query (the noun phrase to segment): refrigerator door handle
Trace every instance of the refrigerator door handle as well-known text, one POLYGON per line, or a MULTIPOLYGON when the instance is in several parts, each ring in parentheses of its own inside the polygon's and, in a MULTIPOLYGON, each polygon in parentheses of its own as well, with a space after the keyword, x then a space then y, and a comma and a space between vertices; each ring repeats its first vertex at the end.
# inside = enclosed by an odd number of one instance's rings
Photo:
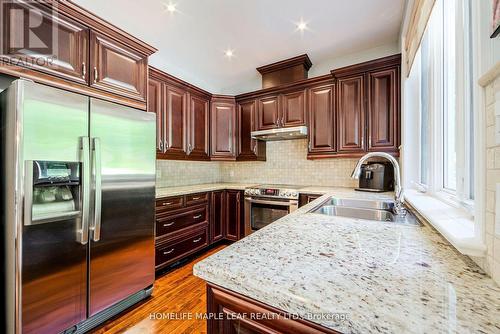
POLYGON ((89 137, 81 137, 80 149, 82 162, 82 205, 81 228, 77 232, 77 241, 84 245, 88 243, 90 200, 90 158, 89 141, 89 137))
POLYGON ((96 137, 97 138, 93 138, 93 175, 95 191, 94 213, 93 226, 91 227, 92 235, 92 239, 95 243, 100 240, 101 224, 102 193, 102 186, 101 163, 101 151, 100 138, 96 137))

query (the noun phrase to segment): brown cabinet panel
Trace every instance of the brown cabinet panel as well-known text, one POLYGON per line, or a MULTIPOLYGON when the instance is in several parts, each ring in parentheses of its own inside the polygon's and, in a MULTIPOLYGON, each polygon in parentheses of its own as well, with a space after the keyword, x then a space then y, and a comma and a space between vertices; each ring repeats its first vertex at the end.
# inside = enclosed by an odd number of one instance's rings
POLYGON ((230 102, 222 102, 218 101, 212 102, 211 113, 211 157, 215 160, 225 160, 223 159, 235 160, 236 156, 236 116, 234 99, 230 102))
POLYGON ((222 317, 212 317, 207 320, 207 332, 210 334, 233 334, 242 333, 249 334, 267 334, 289 333, 300 334, 338 334, 339 332, 326 328, 306 320, 294 318, 285 312, 234 292, 209 284, 207 286, 207 313, 212 314, 220 314, 222 317), (267 315, 267 317, 251 317, 256 314, 267 315))
POLYGON ((211 215, 210 222, 210 239, 211 243, 218 241, 224 238, 225 234, 225 191, 214 191, 211 196, 211 200, 210 215, 211 215))
POLYGON ((205 222, 206 224, 208 221, 208 206, 207 205, 203 206, 199 206, 195 208, 180 212, 157 215, 156 220, 156 236, 157 238, 165 235, 169 233, 176 232, 188 227, 205 222))
POLYGON ((189 158, 209 160, 209 101, 205 98, 199 97, 194 95, 190 95, 189 121, 188 123, 189 135, 187 153, 189 158))
POLYGON ((155 209, 156 214, 168 211, 179 209, 184 207, 184 196, 174 196, 176 197, 171 197, 159 199, 156 200, 155 209))
POLYGON ((392 68, 368 73, 368 151, 397 151, 399 143, 399 85, 399 73, 398 68, 392 68))
POLYGON ((162 153, 164 148, 163 144, 164 126, 164 115, 162 103, 162 82, 154 78, 150 78, 148 82, 148 95, 147 108, 148 112, 152 112, 156 113, 156 121, 157 125, 156 129, 157 145, 157 153, 162 153))
POLYGON ((246 160, 265 160, 265 142, 255 140, 251 138, 251 132, 256 130, 256 106, 257 104, 255 100, 238 103, 238 138, 239 142, 238 149, 238 155, 237 159, 241 161, 246 160))
POLYGON ((208 245, 208 226, 200 225, 200 228, 193 228, 193 231, 156 246, 155 262, 157 270, 162 268, 200 250, 208 245))
POLYGON ((186 204, 187 206, 191 205, 195 205, 200 204, 207 203, 209 199, 209 193, 205 192, 206 193, 202 193, 190 194, 186 195, 186 204))
POLYGON ((92 69, 91 78, 91 86, 100 89, 142 101, 146 101, 147 65, 147 57, 121 43, 102 34, 92 31, 90 35, 90 48, 92 69))
POLYGON ((280 124, 285 127, 294 126, 298 126, 305 125, 306 121, 306 115, 305 98, 306 92, 303 90, 295 92, 287 93, 281 95, 281 100, 282 110, 280 124))
POLYGON ((240 239, 241 223, 241 200, 242 196, 240 191, 236 190, 226 190, 226 198, 225 202, 226 208, 226 230, 225 237, 229 240, 236 241, 240 239))
POLYGON ((1 41, 2 58, 9 60, 15 65, 25 66, 69 80, 88 85, 89 59, 88 47, 89 39, 89 29, 79 23, 60 13, 53 15, 53 11, 46 7, 33 2, 8 1, 2 2, 1 21, 4 29, 1 41), (30 18, 30 12, 39 14, 40 24, 26 32, 27 23, 30 18))
POLYGON ((279 127, 280 108, 279 103, 279 95, 272 95, 274 96, 263 97, 258 100, 258 109, 257 111, 258 115, 257 119, 258 121, 258 125, 257 130, 273 129, 274 128, 279 127))
POLYGON ((183 90, 173 86, 165 86, 164 93, 165 126, 164 145, 164 152, 168 155, 172 157, 184 158, 186 154, 186 124, 187 126, 186 117, 186 94, 183 90))
POLYGON ((339 79, 337 83, 337 102, 338 124, 338 151, 343 152, 347 151, 350 152, 365 151, 364 143, 365 131, 365 87, 364 74, 354 76, 339 79))
POLYGON ((334 98, 334 85, 324 85, 326 86, 315 87, 311 88, 308 93, 309 95, 308 103, 309 115, 309 153, 312 154, 331 153, 335 152, 336 147, 335 138, 336 130, 335 132, 334 98))

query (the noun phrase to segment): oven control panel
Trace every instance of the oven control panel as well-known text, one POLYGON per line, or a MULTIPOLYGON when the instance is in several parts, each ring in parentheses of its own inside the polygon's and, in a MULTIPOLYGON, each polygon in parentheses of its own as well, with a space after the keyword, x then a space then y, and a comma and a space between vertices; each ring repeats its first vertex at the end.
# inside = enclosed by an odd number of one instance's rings
POLYGON ((245 195, 249 196, 253 196, 272 197, 278 198, 297 199, 298 197, 298 190, 288 189, 266 188, 249 188, 245 190, 245 195))

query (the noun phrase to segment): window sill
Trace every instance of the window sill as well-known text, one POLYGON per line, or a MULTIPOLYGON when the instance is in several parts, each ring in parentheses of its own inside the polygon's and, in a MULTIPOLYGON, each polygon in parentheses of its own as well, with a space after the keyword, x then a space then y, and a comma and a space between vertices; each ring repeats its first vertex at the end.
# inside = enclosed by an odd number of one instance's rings
POLYGON ((405 194, 405 199, 417 212, 423 218, 441 234, 460 252, 465 255, 479 257, 485 256, 486 246, 484 242, 475 233, 475 224, 474 220, 469 213, 462 209, 457 208, 444 202, 436 197, 421 193, 415 190, 407 190, 405 194))

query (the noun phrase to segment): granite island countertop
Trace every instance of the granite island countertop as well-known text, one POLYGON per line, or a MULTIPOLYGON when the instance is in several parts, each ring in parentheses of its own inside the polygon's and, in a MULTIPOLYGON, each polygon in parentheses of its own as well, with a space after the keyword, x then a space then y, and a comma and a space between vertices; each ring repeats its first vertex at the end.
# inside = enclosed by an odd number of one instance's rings
MULTIPOLYGON (((450 244, 428 225, 409 226, 390 223, 358 220, 349 218, 325 216, 306 212, 332 195, 327 194, 264 228, 197 263, 193 270, 195 275, 209 282, 332 329, 345 333, 500 333, 500 288, 471 259, 458 253, 450 244), (335 319, 327 315, 337 315, 345 318, 335 319)), ((344 193, 336 192, 337 196, 366 197, 384 197, 388 195, 360 193, 344 189, 344 193)))

